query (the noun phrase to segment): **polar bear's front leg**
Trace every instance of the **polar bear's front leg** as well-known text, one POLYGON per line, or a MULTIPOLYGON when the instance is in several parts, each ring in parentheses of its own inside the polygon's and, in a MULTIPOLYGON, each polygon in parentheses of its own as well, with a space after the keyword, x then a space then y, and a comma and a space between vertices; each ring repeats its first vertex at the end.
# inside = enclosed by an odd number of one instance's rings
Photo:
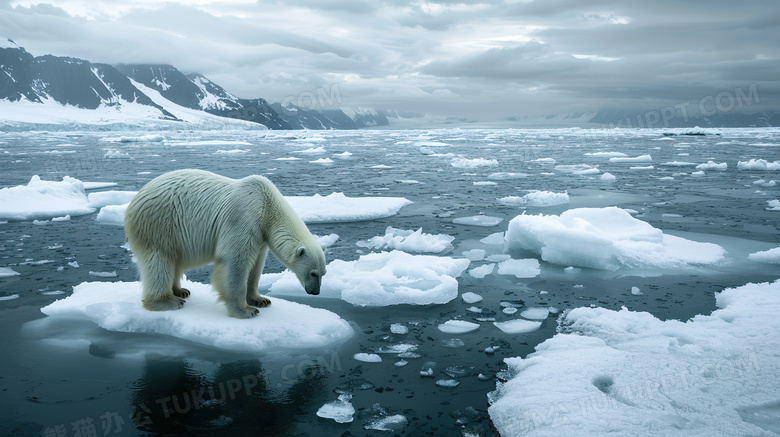
POLYGON ((159 253, 154 252, 143 256, 136 256, 141 277, 142 287, 142 304, 145 309, 153 311, 163 311, 181 308, 184 303, 183 296, 178 296, 173 293, 175 269, 175 261, 168 257, 159 253))
POLYGON ((270 299, 259 294, 258 289, 259 281, 263 270, 266 257, 268 250, 267 246, 261 250, 257 260, 249 275, 247 286, 246 302, 249 305, 257 307, 268 307, 271 303, 270 299))
POLYGON ((218 257, 215 262, 212 277, 212 284, 218 293, 221 299, 226 305, 229 316, 239 318, 249 318, 257 315, 259 311, 255 308, 248 305, 246 300, 247 292, 247 284, 250 266, 245 266, 246 262, 237 257, 228 258, 218 257))

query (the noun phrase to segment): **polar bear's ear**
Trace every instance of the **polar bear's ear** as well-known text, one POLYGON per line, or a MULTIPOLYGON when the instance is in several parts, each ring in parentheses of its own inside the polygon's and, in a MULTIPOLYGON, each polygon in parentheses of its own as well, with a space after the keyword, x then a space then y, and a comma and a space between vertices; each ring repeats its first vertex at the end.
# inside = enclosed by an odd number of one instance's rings
POLYGON ((303 257, 306 253, 306 248, 303 246, 299 247, 298 247, 296 251, 296 255, 299 257, 303 257))

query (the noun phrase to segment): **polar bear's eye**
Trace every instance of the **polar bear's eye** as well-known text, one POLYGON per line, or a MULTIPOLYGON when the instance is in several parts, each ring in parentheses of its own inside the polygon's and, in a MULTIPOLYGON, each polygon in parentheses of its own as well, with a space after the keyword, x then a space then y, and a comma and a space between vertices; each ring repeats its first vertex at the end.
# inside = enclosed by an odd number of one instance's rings
POLYGON ((319 274, 315 272, 313 272, 312 271, 311 276, 316 279, 317 278, 319 278, 319 274))

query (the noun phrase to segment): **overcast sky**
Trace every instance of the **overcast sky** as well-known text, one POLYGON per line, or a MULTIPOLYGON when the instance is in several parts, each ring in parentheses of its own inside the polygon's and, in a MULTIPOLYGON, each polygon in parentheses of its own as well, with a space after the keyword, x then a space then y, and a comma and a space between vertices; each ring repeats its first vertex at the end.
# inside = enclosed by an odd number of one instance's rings
POLYGON ((167 63, 185 72, 200 72, 239 97, 263 97, 271 101, 290 100, 322 90, 319 95, 338 96, 342 105, 393 108, 485 120, 514 115, 558 114, 612 108, 651 110, 670 105, 698 105, 709 97, 721 95, 721 109, 727 109, 736 89, 754 92, 748 109, 780 108, 780 4, 775 0, 583 0, 385 1, 364 0, 242 1, 78 0, 0 0, 0 37, 10 38, 34 55, 72 56, 103 63, 167 63))

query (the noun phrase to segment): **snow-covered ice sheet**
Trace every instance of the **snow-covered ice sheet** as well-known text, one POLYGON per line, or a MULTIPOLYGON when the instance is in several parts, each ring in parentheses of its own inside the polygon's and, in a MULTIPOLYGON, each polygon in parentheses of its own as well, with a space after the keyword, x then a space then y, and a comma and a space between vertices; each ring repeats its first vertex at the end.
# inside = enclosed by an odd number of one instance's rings
MULTIPOLYGON (((401 304, 425 305, 430 304, 442 304, 450 301, 458 296, 458 284, 456 278, 469 266, 470 261, 466 259, 424 255, 414 255, 394 250, 395 251, 366 254, 354 261, 334 260, 327 265, 327 273, 323 278, 320 297, 340 298, 356 306, 383 306, 401 304)), ((294 274, 288 270, 275 276, 267 275, 265 281, 261 280, 261 284, 273 280, 270 289, 272 295, 302 295, 302 290, 300 284, 294 274)))
POLYGON ((771 264, 780 264, 780 247, 776 247, 765 251, 761 251, 749 254, 748 258, 753 261, 771 264))
POLYGON ((384 236, 375 236, 368 240, 356 242, 358 246, 371 249, 386 250, 398 250, 406 252, 423 253, 440 253, 452 248, 452 243, 454 237, 444 234, 439 234, 435 235, 422 232, 422 227, 415 231, 398 229, 388 226, 384 236))
POLYGON ((723 291, 716 296, 718 309, 710 315, 698 315, 689 321, 661 320, 646 312, 583 307, 570 310, 561 317, 558 334, 537 346, 536 351, 525 358, 504 358, 511 378, 506 383, 498 382, 496 391, 489 394, 489 415, 502 436, 629 435, 685 436, 694 435, 774 435, 778 430, 778 402, 780 395, 780 336, 772 335, 780 331, 780 280, 772 283, 751 284, 723 291))
POLYGON ((620 268, 682 268, 698 265, 712 265, 724 260, 725 250, 717 244, 693 241, 667 234, 647 223, 633 217, 625 210, 615 207, 600 208, 579 208, 567 210, 560 215, 520 215, 511 220, 505 237, 508 248, 527 250, 537 253, 545 261, 566 266, 587 267, 608 270, 616 270, 620 268))
POLYGON ((45 181, 35 174, 28 184, 7 188, 0 188, 0 220, 22 221, 40 219, 48 219, 68 215, 75 216, 89 214, 95 211, 89 204, 83 183, 77 179, 65 176, 62 181, 45 181))
POLYGON ((228 316, 224 304, 217 301, 217 296, 208 285, 184 280, 182 286, 190 290, 192 294, 180 310, 155 312, 143 309, 141 301, 141 282, 86 282, 74 287, 73 295, 56 301, 40 310, 51 318, 71 318, 88 320, 109 331, 162 334, 221 349, 248 352, 260 352, 296 349, 318 348, 346 340, 354 333, 348 322, 329 311, 272 297, 272 303, 269 307, 261 308, 258 316, 250 319, 236 319, 228 316))

